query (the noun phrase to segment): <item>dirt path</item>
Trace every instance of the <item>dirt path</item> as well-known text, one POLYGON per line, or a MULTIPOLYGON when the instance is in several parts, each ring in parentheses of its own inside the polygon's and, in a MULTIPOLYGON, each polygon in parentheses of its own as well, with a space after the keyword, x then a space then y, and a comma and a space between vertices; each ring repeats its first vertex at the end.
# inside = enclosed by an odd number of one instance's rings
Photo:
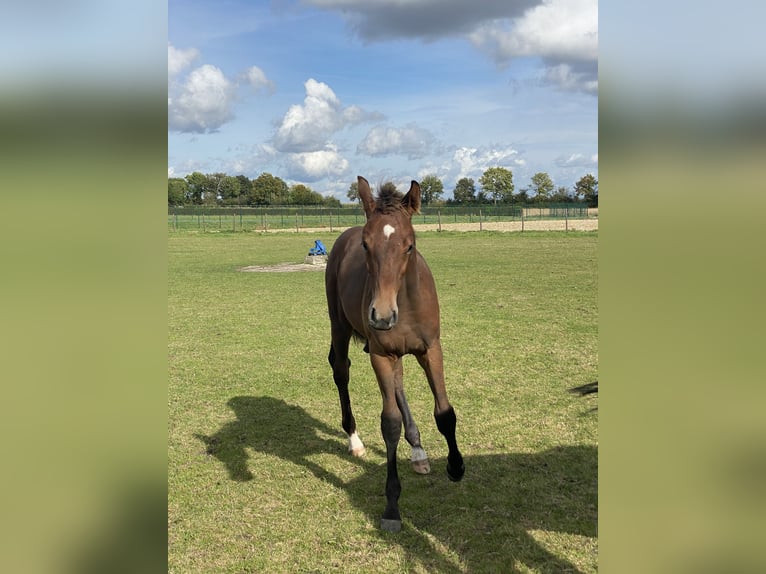
MULTIPOLYGON (((568 230, 587 231, 593 231, 598 230, 598 218, 589 219, 557 220, 525 220, 523 224, 523 231, 564 231, 568 230)), ((522 231, 522 221, 505 222, 447 223, 441 224, 441 230, 465 232, 472 231, 487 231, 518 232, 522 231)), ((414 224, 415 231, 436 231, 440 228, 439 224, 414 224)), ((309 233, 319 233, 331 231, 326 228, 300 228, 300 232, 309 233)), ((289 228, 285 229, 268 229, 269 233, 289 232, 296 233, 295 229, 289 228)), ((332 231, 340 233, 348 228, 342 227, 334 227, 332 231)))

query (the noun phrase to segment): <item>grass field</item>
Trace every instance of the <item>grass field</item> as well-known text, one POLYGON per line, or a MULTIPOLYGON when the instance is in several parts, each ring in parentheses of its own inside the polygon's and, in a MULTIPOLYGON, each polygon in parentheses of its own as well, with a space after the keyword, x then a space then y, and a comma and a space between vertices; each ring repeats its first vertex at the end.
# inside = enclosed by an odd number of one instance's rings
POLYGON ((413 356, 405 358, 405 389, 433 467, 430 476, 415 475, 408 466, 409 447, 402 439, 400 456, 402 531, 396 535, 379 531, 378 522, 384 505, 385 457, 379 429, 380 397, 371 367, 360 346, 352 346, 351 393, 359 430, 369 452, 358 460, 347 455, 337 396, 327 359, 329 330, 321 272, 243 273, 239 267, 301 261, 316 238, 331 246, 338 234, 169 233, 169 289, 168 567, 170 573, 323 572, 595 572, 597 568, 597 397, 574 397, 566 389, 598 379, 597 233, 420 233, 417 244, 432 268, 440 294, 447 387, 458 417, 458 440, 465 458, 466 476, 459 484, 446 479, 446 445, 434 425, 429 387, 413 356))

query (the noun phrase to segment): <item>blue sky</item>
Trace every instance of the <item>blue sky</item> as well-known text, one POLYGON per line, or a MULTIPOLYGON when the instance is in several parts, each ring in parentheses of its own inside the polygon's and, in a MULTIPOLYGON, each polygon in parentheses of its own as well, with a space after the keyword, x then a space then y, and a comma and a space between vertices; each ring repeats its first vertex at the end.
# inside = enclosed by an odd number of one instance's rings
POLYGON ((194 171, 242 174, 254 178, 264 171, 283 178, 288 184, 303 183, 320 193, 344 199, 348 187, 360 174, 376 184, 391 180, 405 189, 410 181, 431 173, 441 178, 448 198, 460 177, 479 179, 486 167, 499 166, 512 170, 516 189, 528 187, 535 172, 546 171, 557 186, 570 187, 587 172, 598 176, 597 54, 598 27, 597 0, 275 0, 271 2, 170 0, 168 9, 168 175, 183 176, 194 171))

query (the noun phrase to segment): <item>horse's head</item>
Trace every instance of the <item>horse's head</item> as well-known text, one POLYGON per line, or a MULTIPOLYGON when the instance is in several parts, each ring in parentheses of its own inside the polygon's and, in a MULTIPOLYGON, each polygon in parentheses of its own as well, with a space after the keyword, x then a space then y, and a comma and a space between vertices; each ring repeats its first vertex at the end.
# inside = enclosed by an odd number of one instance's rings
POLYGON ((420 207, 420 185, 413 179, 409 192, 404 196, 391 190, 383 189, 377 198, 373 198, 368 181, 360 176, 358 180, 358 191, 367 219, 362 234, 362 246, 365 252, 367 269, 372 283, 372 299, 368 309, 368 323, 372 328, 380 330, 390 330, 396 325, 398 318, 398 306, 397 299, 404 275, 415 252, 415 236, 411 221, 412 215, 418 212, 420 207))

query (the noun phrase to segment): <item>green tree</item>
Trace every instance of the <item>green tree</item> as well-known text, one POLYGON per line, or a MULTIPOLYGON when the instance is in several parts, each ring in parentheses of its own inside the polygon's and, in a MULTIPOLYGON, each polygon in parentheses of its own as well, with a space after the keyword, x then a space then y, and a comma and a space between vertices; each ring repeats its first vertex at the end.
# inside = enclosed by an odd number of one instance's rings
POLYGON ((288 185, 280 178, 269 173, 263 172, 252 182, 251 203, 257 205, 277 205, 284 204, 288 198, 288 185))
POLYGON ((326 196, 323 200, 323 205, 324 205, 328 207, 341 207, 341 201, 336 198, 332 196, 326 196))
POLYGON ((252 182, 247 176, 243 175, 237 175, 236 178, 239 182, 239 194, 237 203, 241 204, 249 202, 251 189, 252 189, 252 182))
POLYGON ((514 188, 511 170, 501 167, 491 167, 484 171, 479 181, 483 192, 494 201, 494 203, 511 201, 514 188))
POLYGON ((549 175, 545 172, 538 172, 531 177, 531 188, 535 193, 535 200, 539 202, 544 202, 549 200, 554 188, 554 184, 549 175))
POLYGON ((440 199, 443 193, 443 182, 435 175, 425 175, 420 182, 421 194, 421 200, 423 204, 428 205, 434 201, 440 199))
POLYGON ((572 202, 572 197, 568 189, 564 186, 557 187, 557 191, 550 196, 550 201, 556 203, 565 203, 572 202))
POLYGON ((186 176, 188 195, 187 193, 188 203, 198 205, 203 204, 203 199, 208 191, 209 193, 210 183, 208 177, 200 172, 196 171, 186 176))
POLYGON ((358 187, 358 182, 354 181, 350 186, 346 194, 346 195, 350 201, 354 202, 359 200, 358 187))
POLYGON ((185 179, 181 178, 168 178, 168 205, 171 206, 184 205, 187 201, 188 185, 185 179))
POLYGON ((586 201, 589 207, 598 207, 598 180, 591 174, 587 174, 580 179, 575 185, 575 195, 578 200, 581 196, 586 201))
POLYGON ((296 184, 291 186, 289 192, 290 202, 299 205, 318 205, 322 203, 324 199, 320 194, 314 191, 309 187, 303 184, 296 184))
POLYGON ((227 175, 223 173, 208 174, 208 178, 210 185, 210 194, 206 195, 205 202, 210 203, 215 202, 219 204, 228 205, 237 204, 239 199, 240 191, 240 181, 235 177, 227 175))
POLYGON ((523 188, 514 196, 516 202, 522 204, 528 204, 530 201, 528 194, 529 190, 528 188, 523 188))
POLYGON ((475 195, 476 193, 475 183, 473 179, 464 177, 458 181, 453 192, 454 200, 455 203, 460 204, 473 203, 476 199, 475 195))

